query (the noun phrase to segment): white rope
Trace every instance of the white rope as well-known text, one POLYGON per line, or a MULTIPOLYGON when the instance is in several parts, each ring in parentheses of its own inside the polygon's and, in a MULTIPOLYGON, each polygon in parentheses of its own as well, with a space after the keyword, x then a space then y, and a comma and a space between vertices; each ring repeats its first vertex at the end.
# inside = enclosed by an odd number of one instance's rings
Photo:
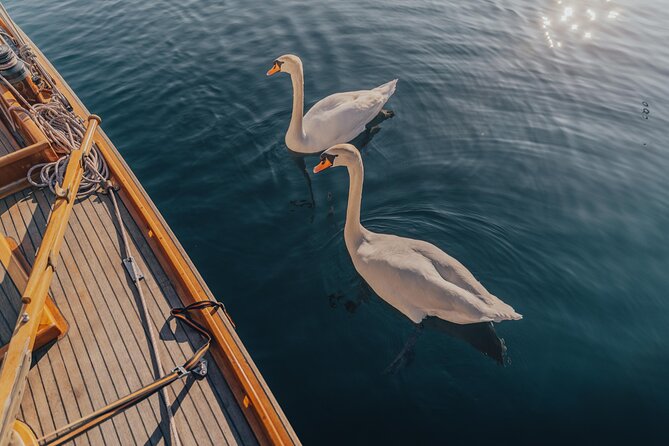
MULTIPOLYGON (((144 319, 148 328, 148 335, 153 352, 153 356, 156 376, 158 378, 165 375, 163 366, 160 357, 158 344, 150 317, 146 300, 140 282, 145 279, 138 268, 130 250, 130 245, 128 241, 127 232, 124 226, 114 189, 108 184, 107 190, 113 205, 121 234, 123 242, 123 254, 124 262, 128 262, 140 275, 132 274, 128 271, 137 290, 142 309, 144 319)), ((172 436, 170 444, 174 446, 180 446, 180 441, 173 414, 171 407, 172 403, 167 392, 167 387, 162 387, 160 393, 166 407, 170 431, 172 436)))

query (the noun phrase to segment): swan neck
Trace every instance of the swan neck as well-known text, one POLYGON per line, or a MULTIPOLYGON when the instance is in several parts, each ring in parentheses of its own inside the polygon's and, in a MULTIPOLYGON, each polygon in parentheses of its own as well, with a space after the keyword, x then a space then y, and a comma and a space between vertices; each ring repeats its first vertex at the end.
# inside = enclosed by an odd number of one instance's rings
POLYGON ((362 227, 360 221, 360 214, 362 193, 364 174, 364 169, 361 160, 357 160, 357 164, 347 166, 350 179, 349 184, 349 190, 345 230, 345 238, 349 239, 353 241, 362 235, 362 227))
POLYGON ((291 120, 289 125, 288 134, 295 136, 302 140, 304 139, 303 130, 304 92, 304 83, 302 66, 300 65, 296 73, 291 73, 291 78, 293 89, 293 104, 291 120))

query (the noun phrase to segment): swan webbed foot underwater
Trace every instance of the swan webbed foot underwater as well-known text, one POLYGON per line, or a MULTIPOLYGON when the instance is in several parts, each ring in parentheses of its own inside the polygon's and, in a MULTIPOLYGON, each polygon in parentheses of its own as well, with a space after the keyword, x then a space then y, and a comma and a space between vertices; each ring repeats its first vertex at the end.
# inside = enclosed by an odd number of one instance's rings
POLYGON ((360 306, 368 302, 373 292, 369 286, 362 279, 358 287, 357 294, 355 299, 345 299, 346 295, 339 291, 328 295, 328 301, 331 308, 337 308, 343 299, 343 308, 348 312, 352 314, 355 313, 360 306))
POLYGON ((414 347, 420 335, 423 331, 425 327, 422 322, 415 325, 410 335, 399 353, 387 367, 384 371, 384 374, 395 374, 404 367, 409 365, 413 360, 415 356, 414 347))
MULTIPOLYGON (((338 292, 336 293, 332 293, 327 296, 328 298, 329 306, 334 309, 338 307, 338 306, 344 298, 345 296, 338 292)), ((343 304, 343 308, 349 313, 353 314, 361 304, 360 300, 355 301, 353 300, 345 300, 343 304)))
POLYGON ((490 358, 503 367, 507 360, 507 349, 504 340, 498 336, 492 322, 460 325, 434 317, 429 317, 417 324, 401 350, 395 358, 385 370, 385 374, 394 374, 411 363, 415 356, 414 348, 421 333, 426 329, 434 330, 448 335, 454 338, 463 340, 485 356, 490 358))
POLYGON ((395 112, 392 110, 382 109, 377 115, 376 117, 366 124, 366 128, 369 129, 375 127, 379 125, 386 120, 393 118, 395 116, 395 112))
POLYGON ((366 128, 366 130, 359 135, 353 140, 352 139, 351 144, 361 148, 365 148, 371 141, 375 135, 381 131, 381 127, 378 125, 372 127, 366 128))
POLYGON ((370 299, 373 294, 373 290, 369 286, 364 280, 361 280, 358 288, 356 298, 353 300, 349 300, 345 302, 344 306, 347 311, 352 314, 355 313, 360 306, 367 303, 370 299))
POLYGON ((394 117, 395 116, 395 112, 392 110, 383 109, 382 111, 381 109, 380 115, 382 115, 384 120, 386 120, 394 117))
POLYGON ((371 143, 372 139, 382 130, 381 123, 395 116, 395 113, 391 110, 381 110, 377 116, 365 126, 365 130, 353 139, 350 143, 351 144, 362 149, 371 143))
POLYGON ((422 322, 427 328, 448 334, 450 336, 464 341, 486 356, 491 358, 500 365, 504 366, 507 359, 507 348, 503 339, 498 336, 493 323, 488 322, 460 325, 434 317, 428 317, 422 322))

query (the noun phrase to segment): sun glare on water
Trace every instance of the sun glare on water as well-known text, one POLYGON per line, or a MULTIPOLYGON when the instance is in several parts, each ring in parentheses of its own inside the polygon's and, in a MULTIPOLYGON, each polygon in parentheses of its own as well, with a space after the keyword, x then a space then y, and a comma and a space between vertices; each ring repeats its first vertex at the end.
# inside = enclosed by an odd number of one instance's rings
POLYGON ((567 0, 556 0, 552 12, 541 17, 540 23, 547 45, 551 48, 561 48, 566 45, 586 41, 597 37, 596 28, 598 23, 616 20, 620 14, 610 0, 595 0, 587 1, 567 0))

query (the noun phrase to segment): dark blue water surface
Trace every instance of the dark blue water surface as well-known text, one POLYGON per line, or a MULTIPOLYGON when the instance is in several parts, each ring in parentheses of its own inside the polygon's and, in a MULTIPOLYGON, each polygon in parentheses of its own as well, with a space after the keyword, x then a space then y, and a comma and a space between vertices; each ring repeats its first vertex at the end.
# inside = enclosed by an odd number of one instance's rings
MULTIPOLYGON (((669 407, 669 63, 669 1, 640 0, 296 1, 39 1, 6 2, 9 11, 66 78, 89 108, 103 117, 103 127, 128 161, 214 291, 228 306, 243 341, 305 444, 665 444, 669 407), (460 260, 494 293, 525 315, 522 321, 501 323, 496 329, 508 346, 509 362, 504 368, 458 339, 427 328, 417 341, 412 360, 393 375, 383 373, 413 331, 413 324, 374 295, 365 295, 342 240, 348 182, 344 168, 312 176, 316 207, 312 209, 290 203, 310 198, 305 178, 282 141, 290 116, 292 93, 287 75, 264 76, 275 57, 290 52, 303 57, 307 107, 331 92, 369 88, 398 77, 398 90, 388 105, 397 113, 363 151, 366 173, 362 222, 373 230, 430 240, 460 260)), ((318 157, 308 157, 309 169, 318 157)))

